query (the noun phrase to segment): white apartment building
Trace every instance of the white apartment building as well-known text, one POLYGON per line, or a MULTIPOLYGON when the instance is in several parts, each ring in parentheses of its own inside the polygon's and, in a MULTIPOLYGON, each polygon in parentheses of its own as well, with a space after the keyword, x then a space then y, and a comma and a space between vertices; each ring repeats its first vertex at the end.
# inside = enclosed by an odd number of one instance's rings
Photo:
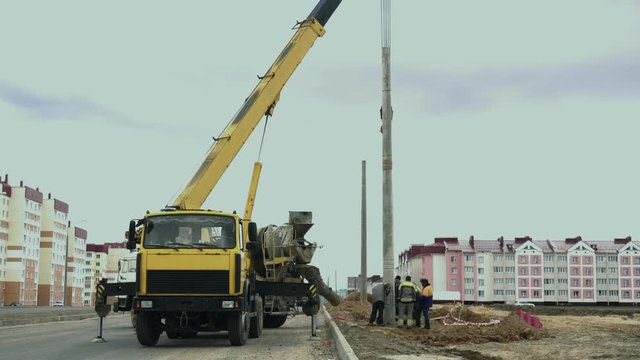
POLYGON ((57 199, 52 199, 49 193, 48 198, 44 200, 43 204, 42 219, 42 227, 40 245, 38 297, 38 306, 50 306, 57 302, 64 302, 64 283, 66 254, 67 226, 69 209, 69 205, 57 199))
POLYGON ((5 286, 5 304, 15 303, 34 307, 37 303, 37 295, 39 276, 40 230, 43 195, 38 189, 33 189, 24 185, 21 180, 19 187, 11 187, 9 206, 9 235, 7 243, 7 258, 5 286))

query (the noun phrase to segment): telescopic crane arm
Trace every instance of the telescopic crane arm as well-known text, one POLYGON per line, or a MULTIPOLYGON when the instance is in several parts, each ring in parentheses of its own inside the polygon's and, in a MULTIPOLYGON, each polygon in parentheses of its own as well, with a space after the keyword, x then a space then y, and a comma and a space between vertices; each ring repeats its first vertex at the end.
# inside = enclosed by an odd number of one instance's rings
POLYGON ((324 26, 342 0, 321 0, 307 18, 298 25, 298 29, 286 46, 246 100, 242 106, 234 116, 207 155, 202 164, 193 177, 174 202, 172 206, 181 209, 199 209, 258 124, 263 116, 272 115, 282 89, 317 38, 325 34, 324 26))

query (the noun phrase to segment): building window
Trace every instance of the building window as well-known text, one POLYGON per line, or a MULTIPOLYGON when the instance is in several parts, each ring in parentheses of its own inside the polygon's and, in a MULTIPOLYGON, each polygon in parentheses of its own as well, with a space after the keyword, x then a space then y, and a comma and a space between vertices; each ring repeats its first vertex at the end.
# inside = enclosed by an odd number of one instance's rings
POLYGON ((455 274, 453 275, 457 274, 457 268, 451 268, 451 274, 455 274))
POLYGON ((472 295, 474 294, 474 290, 472 289, 465 289, 465 295, 472 295))
POLYGON ((515 271, 515 267, 505 267, 505 272, 508 273, 514 273, 515 271))
POLYGON ((540 296, 540 292, 538 290, 534 290, 532 293, 532 297, 537 298, 541 297, 540 296))
POLYGON ((630 272, 629 273, 629 268, 623 268, 621 269, 622 273, 622 276, 629 276, 630 272))
POLYGON ((503 267, 494 267, 494 273, 499 273, 503 272, 503 267))
POLYGON ((532 286, 537 287, 541 286, 540 285, 540 280, 538 279, 532 279, 532 286))
POLYGON ((617 262, 617 256, 608 256, 608 261, 611 262, 617 262))
POLYGON ((571 280, 571 285, 574 287, 578 287, 579 285, 579 279, 575 279, 575 278, 571 280))
POLYGON ((535 264, 539 264, 540 262, 539 256, 532 256, 532 263, 535 264))
POLYGON ((527 269, 526 267, 521 267, 519 270, 519 274, 522 275, 526 275, 528 274, 527 269))
POLYGON ((521 290, 520 293, 520 297, 523 298, 527 298, 527 291, 525 290, 521 290))
POLYGON ((519 256, 518 257, 518 263, 522 264, 526 264, 527 262, 527 256, 521 255, 519 256))
POLYGON ((620 262, 624 265, 628 265, 629 263, 629 257, 625 257, 627 256, 621 258, 622 261, 620 262))
POLYGON ((580 274, 579 270, 580 269, 576 267, 572 267, 571 270, 571 275, 578 275, 580 274))
POLYGON ((579 262, 579 258, 576 256, 571 256, 571 264, 578 264, 579 262))
POLYGON ((484 257, 482 256, 478 256, 478 262, 479 264, 483 264, 484 262, 484 257))
POLYGON ((585 287, 593 287, 593 280, 591 279, 585 279, 584 282, 585 287))
POLYGON ((629 286, 630 288, 630 280, 626 279, 623 279, 622 282, 622 287, 628 288, 629 286))
POLYGON ((495 278, 494 280, 494 284, 502 284, 504 283, 504 279, 500 278, 495 278))
POLYGON ((484 268, 478 268, 478 275, 484 275, 484 268))
POLYGON ((544 257, 544 261, 553 261, 553 256, 551 255, 545 255, 544 257))
POLYGON ((456 256, 451 256, 450 259, 451 263, 453 263, 457 262, 457 260, 456 256))
POLYGON ((453 286, 457 286, 458 285, 457 283, 457 279, 452 279, 451 281, 451 285, 453 286))
POLYGON ((584 297, 587 298, 592 298, 592 291, 590 290, 586 290, 584 294, 584 297))
POLYGON ((554 273, 554 268, 552 267, 544 267, 544 272, 547 273, 554 273))
POLYGON ((502 296, 504 295, 504 291, 502 290, 494 290, 494 295, 498 296, 502 296))
POLYGON ((553 279, 546 278, 545 280, 544 278, 544 284, 550 285, 548 284, 554 284, 555 280, 553 279))
POLYGON ((478 285, 479 287, 483 287, 484 285, 484 279, 478 279, 478 285))
POLYGON ((609 290, 609 296, 618 296, 618 290, 609 290))
POLYGON ((532 275, 539 275, 539 268, 535 267, 533 267, 532 270, 532 275))
POLYGON ((587 267, 585 268, 584 269, 584 274, 587 275, 592 275, 592 271, 591 267, 587 267))
POLYGON ((580 296, 580 291, 576 290, 575 290, 573 291, 572 292, 572 298, 579 298, 580 296))
POLYGON ((527 279, 520 279, 520 286, 523 287, 527 287, 527 279))
POLYGON ((502 255, 494 255, 493 258, 494 261, 502 261, 503 257, 502 255))
POLYGON ((466 255, 465 258, 466 261, 472 261, 474 260, 474 256, 472 255, 466 255))
POLYGON ((567 272, 567 268, 565 267, 559 267, 557 269, 559 274, 560 273, 565 273, 567 272))
POLYGON ((555 294, 555 290, 545 290, 544 293, 545 296, 554 296, 555 294))
POLYGON ((630 292, 628 291, 623 291, 622 294, 623 294, 623 298, 628 299, 630 298, 630 292))
POLYGON ((484 297, 485 295, 483 294, 485 294, 484 290, 479 290, 478 292, 478 296, 480 297, 484 297))
POLYGON ((587 256, 585 257, 584 258, 584 264, 591 264, 591 257, 587 256))

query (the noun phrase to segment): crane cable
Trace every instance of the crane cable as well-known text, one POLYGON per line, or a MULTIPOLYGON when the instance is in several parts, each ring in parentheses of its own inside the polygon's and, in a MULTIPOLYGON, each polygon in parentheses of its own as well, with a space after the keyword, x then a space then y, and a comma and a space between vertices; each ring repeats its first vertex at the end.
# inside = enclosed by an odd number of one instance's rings
POLYGON ((261 139, 259 151, 257 160, 258 162, 260 161, 261 153, 263 145, 267 127, 268 121, 270 115, 269 114, 265 114, 265 122, 263 130, 262 138, 261 139))

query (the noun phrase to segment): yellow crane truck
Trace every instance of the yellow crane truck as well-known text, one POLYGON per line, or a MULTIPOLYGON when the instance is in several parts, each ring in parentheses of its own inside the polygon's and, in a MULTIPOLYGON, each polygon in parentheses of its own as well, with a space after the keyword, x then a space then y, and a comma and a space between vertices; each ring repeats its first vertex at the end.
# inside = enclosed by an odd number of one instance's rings
POLYGON ((317 38, 325 34, 324 26, 342 0, 321 0, 305 20, 296 24, 293 36, 223 131, 190 181, 173 203, 160 211, 145 214, 143 218, 130 221, 127 233, 127 249, 138 249, 136 260, 136 280, 134 284, 99 284, 96 311, 104 312, 103 300, 106 296, 129 295, 127 303, 121 306, 122 311, 131 309, 135 315, 136 333, 140 344, 154 347, 163 331, 170 338, 189 338, 202 331, 227 331, 231 345, 244 345, 249 337, 260 337, 263 326, 276 327, 282 324, 292 307, 301 306, 307 315, 317 313, 318 293, 333 303, 339 302, 337 295, 323 283, 316 268, 307 265, 316 246, 302 237, 310 226, 310 213, 292 213, 289 226, 261 229, 259 238, 257 228, 251 217, 261 166, 259 162, 255 164, 244 215, 200 208, 263 116, 272 115, 282 89, 317 38), (274 242, 276 232, 283 234, 274 242), (262 302, 266 297, 269 307, 262 302))

